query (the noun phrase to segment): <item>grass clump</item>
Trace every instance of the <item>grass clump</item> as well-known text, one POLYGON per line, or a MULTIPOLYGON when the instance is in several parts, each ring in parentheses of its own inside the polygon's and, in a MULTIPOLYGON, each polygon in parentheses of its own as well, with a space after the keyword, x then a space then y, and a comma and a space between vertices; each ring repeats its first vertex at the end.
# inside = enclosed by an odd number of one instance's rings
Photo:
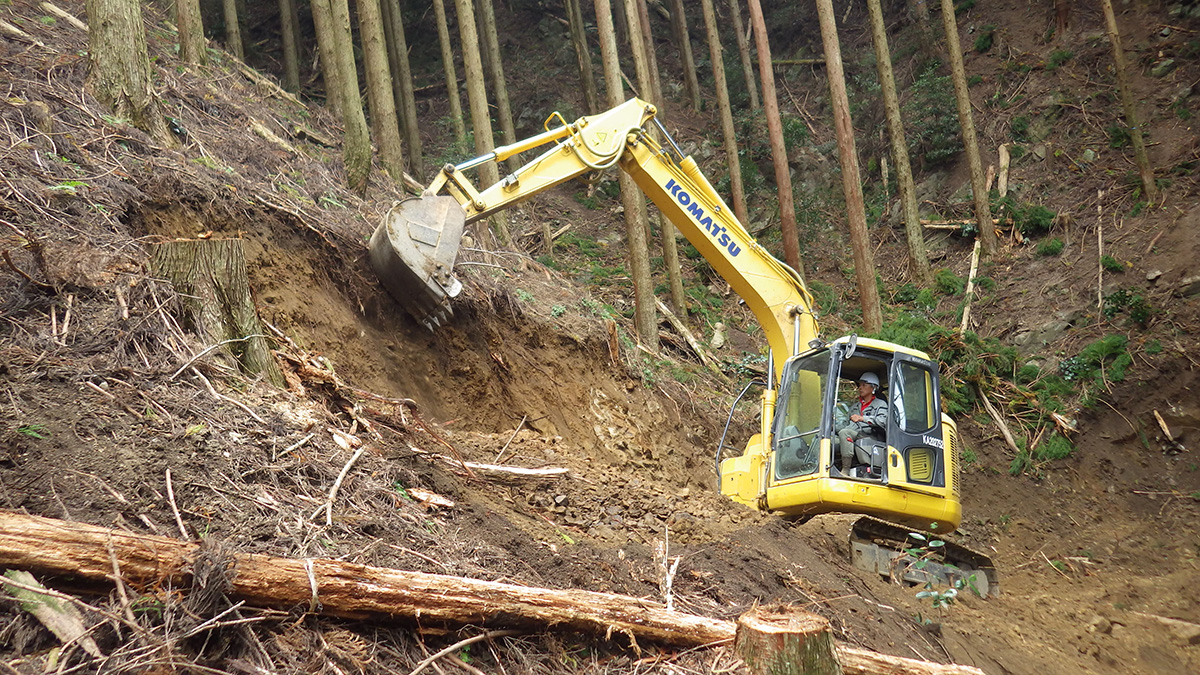
POLYGON ((1104 298, 1104 303, 1102 312, 1105 317, 1111 319, 1127 311, 1130 320, 1141 327, 1145 327, 1154 313, 1153 309, 1145 298, 1140 293, 1132 292, 1126 289, 1118 289, 1104 298))
POLYGON ((1114 334, 1099 339, 1088 345, 1076 356, 1067 358, 1060 362, 1060 369, 1064 378, 1069 381, 1094 384, 1102 387, 1106 381, 1124 381, 1127 369, 1132 363, 1132 358, 1127 349, 1128 340, 1124 335, 1114 334))
POLYGON ((980 31, 974 43, 974 50, 978 53, 985 53, 992 48, 994 41, 994 34, 996 30, 996 26, 992 24, 987 24, 980 28, 980 31))
POLYGON ((1022 115, 1013 118, 1010 122, 1009 130, 1011 138, 1017 142, 1029 142, 1029 134, 1028 134, 1031 122, 1028 116, 1022 115))
POLYGON ((1056 69, 1064 64, 1074 56, 1073 51, 1062 49, 1053 51, 1047 60, 1046 65, 1046 70, 1052 70, 1056 69))
POLYGON ((934 284, 937 290, 943 294, 950 296, 962 294, 965 288, 966 281, 947 269, 941 269, 936 272, 934 278, 934 284))
POLYGON ((1035 448, 1033 452, 1034 458, 1045 461, 1052 460, 1064 459, 1070 456, 1075 450, 1075 445, 1067 438, 1058 433, 1054 433, 1042 443, 1035 448))
POLYGON ((1108 254, 1101 256, 1100 263, 1104 270, 1116 273, 1124 273, 1126 269, 1123 263, 1122 263, 1114 257, 1108 254))
POLYGON ((1038 254, 1042 256, 1056 256, 1061 253, 1065 245, 1060 238, 1054 237, 1045 240, 1040 243, 1037 248, 1038 254))

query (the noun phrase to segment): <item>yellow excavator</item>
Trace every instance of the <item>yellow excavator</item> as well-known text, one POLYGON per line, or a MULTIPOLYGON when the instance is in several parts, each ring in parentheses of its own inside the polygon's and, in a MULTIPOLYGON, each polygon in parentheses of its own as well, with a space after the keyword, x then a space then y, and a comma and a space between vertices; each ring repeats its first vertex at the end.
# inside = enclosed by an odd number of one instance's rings
POLYGON ((769 363, 761 399, 761 426, 738 456, 722 457, 728 446, 723 435, 715 455, 720 490, 730 500, 795 519, 830 513, 863 514, 849 528, 851 560, 859 567, 913 582, 967 583, 982 596, 999 590, 994 567, 986 556, 931 536, 953 532, 961 522, 956 424, 940 409, 938 364, 925 353, 896 344, 848 335, 828 343, 819 337, 813 300, 801 277, 755 241, 697 167, 695 160, 681 151, 656 116, 656 107, 636 98, 607 111, 569 123, 557 112, 546 119, 545 132, 457 165, 446 165, 420 196, 399 203, 387 213, 369 241, 370 257, 382 285, 417 319, 432 329, 451 317, 451 301, 462 289, 452 270, 465 226, 574 177, 615 167, 627 172, 661 211, 741 297, 759 321, 769 345, 769 363), (485 190, 478 190, 463 172, 489 161, 499 161, 549 145, 534 159, 485 190), (842 441, 838 431, 854 427, 863 405, 853 392, 865 380, 878 396, 876 425, 856 425, 862 431, 842 441), (662 147, 651 132, 652 123, 669 147, 662 147))

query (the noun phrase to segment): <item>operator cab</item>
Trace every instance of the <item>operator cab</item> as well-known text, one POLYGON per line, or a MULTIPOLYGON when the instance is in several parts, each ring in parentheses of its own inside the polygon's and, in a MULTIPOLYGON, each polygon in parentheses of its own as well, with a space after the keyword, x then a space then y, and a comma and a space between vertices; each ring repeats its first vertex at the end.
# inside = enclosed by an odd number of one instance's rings
MULTIPOLYGON (((822 506, 827 496, 837 503, 843 500, 834 489, 806 490, 803 500, 792 487, 819 478, 827 485, 852 483, 907 488, 920 492, 943 491, 953 486, 953 461, 946 452, 940 411, 937 364, 920 352, 873 340, 850 337, 791 358, 782 371, 772 429, 773 440, 766 498, 770 508, 798 513, 817 513, 833 509, 833 503, 822 506), (878 426, 853 422, 850 415, 879 410, 879 403, 860 398, 859 381, 879 381, 873 395, 882 402, 887 414, 866 415, 880 420, 878 426), (844 463, 838 431, 855 429, 849 466, 844 463)), ((868 494, 861 488, 853 494, 868 494)))

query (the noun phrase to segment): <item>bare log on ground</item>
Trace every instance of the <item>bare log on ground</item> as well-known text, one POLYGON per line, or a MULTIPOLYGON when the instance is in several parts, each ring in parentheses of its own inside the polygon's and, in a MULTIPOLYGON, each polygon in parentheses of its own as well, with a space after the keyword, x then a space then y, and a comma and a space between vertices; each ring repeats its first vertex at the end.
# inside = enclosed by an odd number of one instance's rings
MULTIPOLYGON (((587 591, 549 589, 375 567, 325 559, 295 560, 255 554, 234 554, 229 596, 253 605, 283 609, 319 607, 322 614, 353 619, 419 619, 424 623, 523 626, 572 630, 605 636, 624 635, 637 641, 689 647, 732 641, 735 631, 731 622, 667 610, 661 603, 620 595, 587 591)), ((168 582, 187 587, 191 581, 189 570, 200 545, 164 537, 118 532, 95 526, 0 511, 0 565, 109 583, 112 568, 107 546, 110 540, 124 578, 135 585, 168 582)))
MULTIPOLYGON (((255 606, 291 610, 299 608, 341 618, 386 620, 419 619, 424 623, 492 625, 580 631, 607 637, 622 635, 640 642, 683 647, 700 647, 733 642, 736 631, 735 623, 666 609, 661 603, 620 595, 578 590, 557 590, 368 566, 327 559, 294 560, 257 554, 230 554, 229 597, 255 606)), ((191 584, 191 566, 200 554, 201 544, 157 536, 132 533, 0 510, 0 566, 67 576, 76 581, 112 584, 114 559, 124 581, 137 585, 160 585, 166 582, 185 588, 191 584)), ((982 675, 982 671, 968 666, 938 664, 873 652, 839 644, 835 649, 845 675, 982 675)))

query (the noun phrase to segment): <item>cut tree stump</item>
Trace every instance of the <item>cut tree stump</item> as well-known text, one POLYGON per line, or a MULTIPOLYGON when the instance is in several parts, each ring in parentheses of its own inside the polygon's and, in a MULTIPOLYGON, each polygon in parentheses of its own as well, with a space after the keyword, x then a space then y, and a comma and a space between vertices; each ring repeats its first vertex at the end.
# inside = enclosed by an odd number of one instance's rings
POLYGON ((821 616, 785 607, 764 608, 760 607, 743 614, 737 621, 735 650, 755 675, 842 675, 843 671, 835 651, 832 633, 828 620, 821 616))
MULTIPOLYGON (((256 554, 222 553, 219 547, 0 510, 0 566, 68 577, 74 583, 111 584, 114 559, 124 580, 137 587, 160 587, 167 583, 185 589, 193 585, 192 569, 203 556, 208 569, 227 570, 227 596, 253 606, 306 611, 334 617, 382 621, 419 620, 424 624, 495 626, 586 632, 606 639, 621 634, 632 641, 686 648, 706 647, 733 642, 737 631, 735 623, 667 609, 660 603, 629 596, 588 591, 550 589, 375 567, 329 559, 296 560, 256 554)), ((844 645, 835 647, 844 675, 984 675, 978 668, 921 661, 844 645)))
POLYGON ((170 281, 183 301, 183 327, 193 330, 207 346, 215 346, 247 372, 262 375, 275 386, 282 387, 286 384, 263 333, 247 277, 243 239, 198 239, 170 241, 152 246, 152 266, 156 274, 170 281))

